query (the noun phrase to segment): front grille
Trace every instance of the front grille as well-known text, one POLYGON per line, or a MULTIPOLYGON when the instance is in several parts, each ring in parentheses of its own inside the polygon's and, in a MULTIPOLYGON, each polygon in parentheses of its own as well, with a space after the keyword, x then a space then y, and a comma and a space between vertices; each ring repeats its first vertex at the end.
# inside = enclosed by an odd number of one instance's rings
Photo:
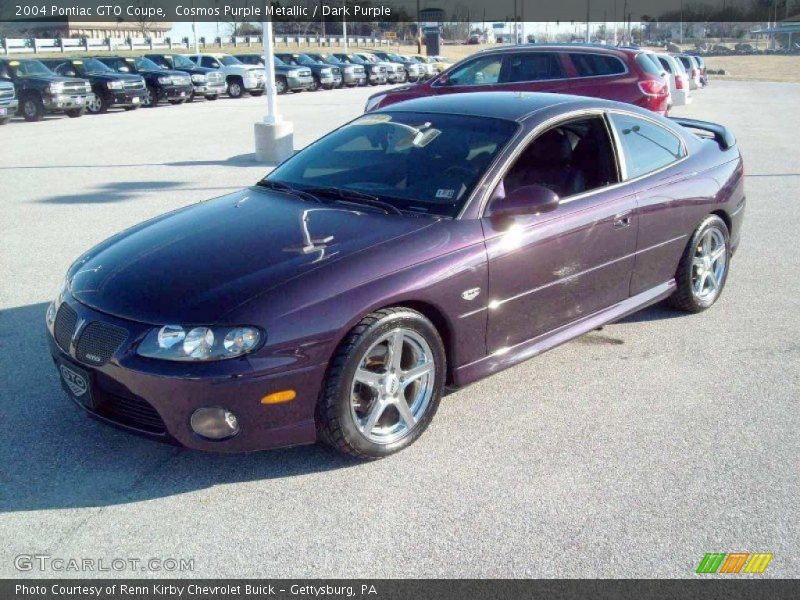
POLYGON ((191 81, 190 77, 186 76, 172 76, 173 85, 179 86, 183 86, 190 85, 191 81))
POLYGON ((209 72, 207 75, 207 83, 213 84, 217 84, 223 82, 223 77, 221 73, 215 72, 209 72))
POLYGON ((66 94, 82 94, 87 92, 86 85, 83 81, 68 81, 64 83, 62 90, 66 94))
POLYGON ((97 366, 104 365, 126 340, 128 336, 128 331, 120 327, 99 321, 93 321, 84 329, 79 338, 76 347, 76 358, 84 363, 97 366))
POLYGON ((145 90, 145 85, 143 80, 139 81, 124 81, 124 89, 129 90, 145 90))
POLYGON ((0 100, 14 99, 15 94, 14 87, 2 87, 0 90, 0 100))
POLYGON ((97 413, 106 418, 115 422, 155 434, 164 434, 166 430, 165 424, 156 410, 144 400, 127 398, 113 394, 105 394, 104 399, 97 408, 97 413))
POLYGON ((378 72, 381 73, 386 73, 387 71, 386 67, 383 66, 379 66, 381 67, 378 67, 378 72))
POLYGON ((65 352, 69 353, 70 343, 76 327, 77 321, 77 313, 69 306, 63 302, 58 310, 54 324, 54 335, 57 343, 65 352))
POLYGON ((339 75, 340 73, 340 69, 334 67, 333 69, 332 67, 332 72, 334 76, 339 75))

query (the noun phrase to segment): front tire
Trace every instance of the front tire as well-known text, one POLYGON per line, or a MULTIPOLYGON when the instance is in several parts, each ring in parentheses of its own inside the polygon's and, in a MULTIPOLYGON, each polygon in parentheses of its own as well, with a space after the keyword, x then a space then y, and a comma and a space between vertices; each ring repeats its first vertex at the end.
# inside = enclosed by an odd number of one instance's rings
POLYGON ((287 82, 285 78, 280 76, 276 78, 275 82, 276 94, 286 94, 288 90, 287 82))
POLYGON ((419 312, 403 307, 381 309, 364 317, 343 340, 331 361, 317 406, 316 415, 317 428, 321 439, 341 452, 363 458, 382 458, 407 447, 422 435, 436 413, 445 381, 446 357, 441 337, 433 324, 419 312))
POLYGON ((101 114, 107 112, 110 105, 109 99, 105 94, 99 93, 95 93, 93 99, 86 103, 86 108, 90 114, 101 114))
POLYGON ((180 105, 182 104, 187 100, 183 99, 172 99, 168 101, 168 102, 173 105, 180 105))
POLYGON ((142 105, 146 107, 151 108, 157 107, 158 103, 158 91, 152 86, 148 85, 146 87, 142 105))
POLYGON ((227 92, 230 98, 236 99, 241 98, 244 92, 243 82, 238 78, 232 78, 228 83, 227 92))
POLYGON ((254 97, 258 97, 263 95, 264 91, 265 90, 252 90, 251 92, 250 90, 250 95, 254 97))
POLYGON ((699 313, 710 307, 718 300, 726 283, 730 260, 730 236, 728 228, 724 221, 718 215, 708 215, 695 231, 681 258, 676 275, 677 289, 667 301, 674 308, 692 313, 699 313))
POLYGON ((65 111, 66 115, 70 118, 77 118, 83 116, 85 113, 85 108, 81 108, 79 109, 70 109, 65 111))
POLYGON ((27 94, 20 102, 19 111, 25 120, 31 122, 41 121, 44 117, 45 112, 42 98, 33 94, 27 94))

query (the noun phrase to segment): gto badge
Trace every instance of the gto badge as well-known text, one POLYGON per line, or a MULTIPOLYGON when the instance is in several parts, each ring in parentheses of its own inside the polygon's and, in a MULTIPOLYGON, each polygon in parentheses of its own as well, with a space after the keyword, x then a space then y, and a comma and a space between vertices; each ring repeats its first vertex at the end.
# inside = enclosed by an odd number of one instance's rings
POLYGON ((88 385, 85 379, 80 375, 61 364, 60 369, 63 379, 69 388, 76 397, 79 397, 86 393, 88 385))
POLYGON ((481 288, 477 287, 473 288, 463 291, 461 295, 462 298, 469 301, 474 299, 480 294, 481 288))

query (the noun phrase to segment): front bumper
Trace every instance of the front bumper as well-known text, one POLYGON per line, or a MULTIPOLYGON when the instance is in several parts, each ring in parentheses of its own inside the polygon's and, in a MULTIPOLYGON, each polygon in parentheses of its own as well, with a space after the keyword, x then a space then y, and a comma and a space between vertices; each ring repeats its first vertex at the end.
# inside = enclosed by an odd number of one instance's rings
POLYGON ((164 86, 159 89, 158 94, 160 100, 176 100, 188 98, 191 94, 192 90, 192 84, 178 86, 172 85, 164 86))
MULTIPOLYGON (((388 75, 381 73, 371 73, 369 76, 369 80, 371 83, 384 84, 391 80, 389 80, 388 75)), ((394 82, 394 78, 390 81, 394 82)))
POLYGON ((114 91, 110 92, 110 104, 113 106, 137 106, 141 105, 144 99, 145 90, 131 90, 127 91, 123 90, 124 91, 114 91))
POLYGON ((10 101, 0 105, 0 118, 7 118, 12 116, 16 113, 18 106, 18 101, 15 97, 14 99, 10 101))
POLYGON ((66 393, 72 400, 93 417, 128 431, 153 439, 199 450, 222 452, 252 451, 315 442, 314 408, 327 365, 307 365, 287 370, 279 366, 282 359, 269 366, 270 360, 244 358, 204 363, 180 363, 142 358, 135 353, 135 347, 151 326, 109 316, 89 308, 70 298, 64 302, 77 314, 77 331, 66 350, 56 342, 52 327, 48 327, 48 345, 66 393), (83 332, 95 321, 128 331, 127 338, 106 363, 97 366, 78 359, 83 332), (199 407, 221 407, 236 413, 241 429, 234 437, 220 441, 208 440, 194 433, 190 425, 191 416, 199 407), (89 394, 76 397, 62 375, 61 365, 88 378, 89 394), (296 390, 296 399, 280 404, 261 404, 264 395, 287 389, 296 390))
POLYGON ((43 104, 46 110, 50 111, 80 109, 84 108, 88 102, 93 96, 93 94, 86 94, 78 95, 72 94, 68 95, 64 94, 56 94, 52 95, 47 95, 43 96, 43 104))
POLYGON ((299 89, 308 90, 314 88, 314 83, 313 76, 309 76, 305 77, 287 77, 287 85, 290 90, 295 90, 299 89))
POLYGON ((205 83, 199 84, 193 84, 194 92, 195 95, 211 96, 224 94, 228 88, 224 81, 217 84, 209 84, 205 83))
POLYGON ((244 89, 248 91, 257 90, 263 90, 265 87, 263 77, 257 78, 243 78, 243 85, 244 89))
POLYGON ((342 76, 345 85, 360 85, 366 82, 367 76, 365 73, 359 73, 345 72, 342 76))

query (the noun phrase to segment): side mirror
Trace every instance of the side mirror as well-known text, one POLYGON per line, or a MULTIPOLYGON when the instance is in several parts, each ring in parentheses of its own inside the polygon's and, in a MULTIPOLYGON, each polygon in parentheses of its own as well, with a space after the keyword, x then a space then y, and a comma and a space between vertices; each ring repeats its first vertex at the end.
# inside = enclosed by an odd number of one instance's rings
POLYGON ((491 217, 509 217, 544 213, 552 211, 558 207, 560 199, 558 195, 550 189, 539 185, 530 185, 517 188, 510 193, 503 197, 495 198, 490 205, 491 217))
POLYGON ((438 78, 437 83, 441 85, 451 85, 451 81, 450 76, 449 74, 443 74, 438 78))

